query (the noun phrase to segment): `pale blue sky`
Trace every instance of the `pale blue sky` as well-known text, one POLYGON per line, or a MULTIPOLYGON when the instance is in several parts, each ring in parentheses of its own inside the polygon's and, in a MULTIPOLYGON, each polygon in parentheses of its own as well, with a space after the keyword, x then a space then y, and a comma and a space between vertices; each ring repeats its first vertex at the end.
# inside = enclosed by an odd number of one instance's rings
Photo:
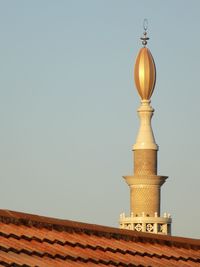
POLYGON ((0 1, 0 161, 0 208, 118 227, 119 214, 124 211, 129 213, 129 189, 121 177, 132 173, 132 155, 131 148, 135 141, 139 123, 136 111, 139 105, 139 99, 134 86, 132 74, 135 58, 141 46, 139 38, 143 32, 142 21, 148 17, 150 38, 149 45, 157 66, 157 82, 151 104, 155 109, 153 124, 156 140, 160 148, 159 155, 159 174, 170 176, 162 189, 162 213, 166 211, 172 214, 173 222, 173 235, 196 237, 200 237, 199 231, 200 217, 199 209, 200 197, 200 125, 199 121, 200 109, 200 51, 199 47, 200 1, 172 0, 168 1, 100 0, 43 1, 39 0, 29 1, 7 1, 0 1))

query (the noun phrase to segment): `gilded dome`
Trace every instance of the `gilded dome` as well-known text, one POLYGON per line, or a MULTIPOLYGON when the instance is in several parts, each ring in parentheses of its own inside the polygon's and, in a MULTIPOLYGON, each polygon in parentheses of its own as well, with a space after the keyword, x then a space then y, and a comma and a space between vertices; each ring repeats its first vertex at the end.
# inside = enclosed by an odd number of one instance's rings
POLYGON ((134 70, 134 78, 136 87, 139 94, 142 100, 149 100, 154 90, 156 79, 156 69, 155 65, 154 60, 149 49, 146 47, 142 47, 144 48, 141 48, 136 59, 134 70))

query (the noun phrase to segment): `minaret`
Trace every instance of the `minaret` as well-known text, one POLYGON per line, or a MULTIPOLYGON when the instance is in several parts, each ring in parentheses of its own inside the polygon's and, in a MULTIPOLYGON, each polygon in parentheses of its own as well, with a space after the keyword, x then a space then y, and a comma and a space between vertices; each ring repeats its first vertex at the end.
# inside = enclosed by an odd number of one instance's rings
POLYGON ((125 216, 124 212, 120 216, 120 228, 125 229, 129 229, 137 231, 148 232, 160 234, 171 234, 171 219, 169 214, 165 213, 163 217, 160 217, 160 194, 161 188, 168 176, 163 176, 157 175, 157 156, 158 146, 156 143, 151 125, 151 121, 154 111, 150 104, 151 103, 150 99, 154 90, 156 79, 156 69, 154 61, 150 51, 146 46, 149 39, 147 36, 147 28, 144 24, 144 34, 141 38, 143 47, 140 50, 136 59, 134 70, 134 78, 136 87, 141 100, 141 105, 138 110, 138 114, 140 119, 140 126, 136 141, 136 142, 133 146, 134 168, 133 175, 123 177, 130 188, 130 216, 125 216))

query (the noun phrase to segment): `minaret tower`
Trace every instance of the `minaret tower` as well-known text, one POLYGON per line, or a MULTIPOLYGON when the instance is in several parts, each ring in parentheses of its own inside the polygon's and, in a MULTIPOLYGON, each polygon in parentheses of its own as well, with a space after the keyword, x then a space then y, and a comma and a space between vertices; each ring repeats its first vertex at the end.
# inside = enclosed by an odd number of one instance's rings
POLYGON ((136 141, 136 142, 133 146, 134 168, 133 175, 123 177, 130 188, 130 216, 125 216, 124 212, 120 216, 120 228, 124 229, 161 234, 171 234, 171 219, 169 214, 165 213, 163 217, 160 217, 160 194, 161 188, 168 176, 163 176, 157 175, 157 156, 158 146, 156 143, 151 125, 151 121, 154 111, 150 104, 150 99, 154 90, 156 79, 156 69, 154 61, 150 51, 146 46, 149 39, 147 36, 147 21, 144 20, 144 34, 141 38, 143 47, 140 50, 136 59, 134 70, 134 78, 136 87, 141 100, 141 105, 138 110, 138 114, 140 119, 140 126, 136 141))

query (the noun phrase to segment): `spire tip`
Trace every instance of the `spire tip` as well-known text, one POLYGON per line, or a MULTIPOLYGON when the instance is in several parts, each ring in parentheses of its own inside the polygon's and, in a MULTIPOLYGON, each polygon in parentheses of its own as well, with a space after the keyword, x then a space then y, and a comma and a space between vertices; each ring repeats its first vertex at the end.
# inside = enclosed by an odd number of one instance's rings
POLYGON ((145 47, 147 44, 148 39, 149 41, 149 37, 147 37, 148 22, 149 21, 145 18, 143 21, 143 28, 144 30, 143 37, 139 38, 142 40, 142 45, 145 47))

